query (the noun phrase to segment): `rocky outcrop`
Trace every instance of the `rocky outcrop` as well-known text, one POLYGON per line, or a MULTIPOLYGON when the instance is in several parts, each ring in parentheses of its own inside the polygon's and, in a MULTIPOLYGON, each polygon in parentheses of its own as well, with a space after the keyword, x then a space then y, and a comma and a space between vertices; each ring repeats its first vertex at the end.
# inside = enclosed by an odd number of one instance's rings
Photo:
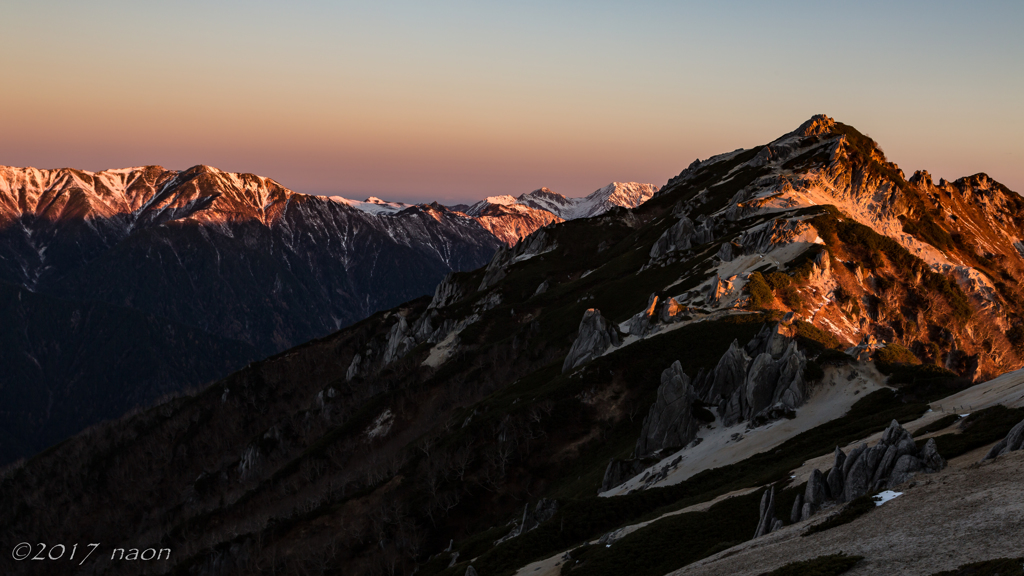
POLYGON ((834 464, 826 478, 826 482, 829 494, 840 494, 843 490, 843 475, 842 470, 846 459, 846 455, 837 445, 834 455, 834 464))
POLYGON ((798 495, 791 513, 791 521, 794 522, 805 520, 819 510, 830 498, 830 490, 825 475, 820 472, 820 470, 814 469, 811 474, 805 487, 805 491, 798 495))
POLYGON ((697 225, 683 213, 677 222, 662 233, 651 249, 650 254, 651 259, 657 259, 672 252, 689 250, 693 247, 712 241, 714 237, 714 223, 713 219, 707 219, 697 225))
POLYGON ((871 354, 880 347, 876 339, 873 335, 866 335, 858 345, 847 349, 845 353, 850 356, 859 361, 865 362, 870 360, 871 354))
MULTIPOLYGON (((934 473, 946 467, 946 461, 938 452, 934 439, 929 439, 924 448, 918 449, 910 433, 894 420, 884 432, 878 444, 870 448, 865 444, 859 445, 847 455, 837 446, 835 450, 833 466, 827 475, 816 469, 812 470, 803 493, 798 495, 791 510, 790 521, 795 522, 806 520, 823 507, 851 501, 858 497, 885 489, 892 489, 907 481, 918 472, 934 473)), ((1024 432, 1024 422, 1017 426, 1024 432)), ((764 514, 762 503, 762 519, 764 514)))
POLYGON ((388 340, 382 359, 382 364, 386 365, 403 356, 416 345, 416 340, 410 332, 409 324, 405 316, 400 316, 399 321, 393 325, 389 333, 388 340))
POLYGON ((790 520, 791 523, 795 523, 802 520, 803 500, 804 497, 802 493, 798 493, 794 501, 794 503, 791 509, 790 520))
POLYGON ((825 480, 825 476, 818 470, 816 469, 812 471, 807 483, 804 494, 803 501, 817 507, 825 503, 829 495, 828 487, 825 480))
POLYGON ((357 376, 360 372, 362 361, 363 359, 360 353, 356 353, 353 358, 346 372, 346 381, 350 381, 357 376))
POLYGON ((814 469, 808 482, 804 497, 805 503, 812 503, 811 514, 826 501, 848 502, 858 497, 878 490, 891 489, 905 482, 918 472, 934 473, 944 468, 947 464, 937 450, 934 439, 929 439, 924 448, 918 449, 910 433, 894 420, 884 432, 878 444, 870 448, 865 444, 859 445, 847 455, 837 446, 833 466, 828 475, 823 477, 820 471, 814 469))
POLYGON ((628 460, 614 460, 610 461, 607 467, 602 481, 601 492, 604 492, 620 485, 640 473, 647 467, 655 463, 657 460, 646 461, 639 459, 632 459, 628 460))
POLYGON ((642 337, 657 331, 659 326, 691 318, 687 313, 689 308, 672 297, 662 297, 653 293, 649 298, 648 303, 644 310, 634 315, 626 324, 626 330, 628 334, 642 337))
POLYGON ((716 255, 723 262, 729 262, 733 260, 738 252, 743 248, 741 246, 732 242, 723 242, 721 245, 716 255))
POLYGON ((672 226, 665 230, 652 247, 650 253, 651 258, 655 258, 673 251, 690 249, 695 230, 694 223, 689 218, 684 215, 672 226))
MULTIPOLYGON (((710 389, 705 393, 705 398, 726 399, 732 396, 736 390, 740 389, 745 382, 748 369, 751 360, 735 338, 726 353, 721 357, 712 374, 710 389)), ((737 419, 741 415, 736 414, 737 419)))
POLYGON ((1011 429, 1007 436, 992 447, 983 459, 983 461, 992 459, 1010 452, 1020 450, 1024 447, 1024 421, 1023 420, 1011 429))
POLYGON ((454 279, 454 273, 449 273, 435 289, 434 295, 427 309, 436 309, 445 307, 457 301, 465 296, 460 285, 454 279))
POLYGON ((789 220, 781 218, 777 218, 764 224, 756 226, 744 231, 735 242, 742 247, 743 254, 765 254, 782 245, 789 244, 804 236, 814 237, 813 227, 801 220, 789 220))
MULTIPOLYGON (((381 350, 375 351, 371 345, 362 353, 355 353, 346 372, 346 380, 350 381, 359 376, 365 376, 402 358, 418 345, 425 343, 436 344, 443 341, 454 332, 460 331, 481 318, 475 313, 459 320, 445 317, 434 308, 429 307, 415 319, 405 311, 398 314, 398 321, 390 327, 386 343, 381 350)), ((487 298, 481 300, 486 302, 487 298)))
POLYGON ((542 498, 537 503, 535 507, 531 509, 528 503, 525 505, 522 519, 514 529, 508 534, 495 542, 496 545, 519 536, 536 528, 542 523, 552 518, 557 513, 559 506, 558 501, 542 498))
POLYGON ((499 247, 485 269, 484 276, 478 289, 479 292, 495 285, 499 281, 505 277, 507 273, 505 267, 511 258, 510 255, 512 249, 504 246, 499 247))
POLYGON ((599 310, 591 308, 586 311, 580 324, 577 337, 572 346, 563 364, 562 373, 567 372, 603 354, 609 347, 621 345, 617 329, 601 315, 599 310))
POLYGON ((626 329, 628 334, 639 336, 646 336, 657 323, 659 315, 658 311, 660 300, 658 294, 651 294, 648 300, 648 303, 644 310, 636 314, 627 322, 626 329))
POLYGON ((749 419, 758 425, 790 414, 805 401, 807 391, 803 376, 807 361, 806 356, 799 350, 793 337, 793 328, 780 323, 771 327, 767 325, 742 349, 735 340, 713 370, 697 379, 694 386, 701 401, 718 406, 718 413, 727 427, 749 419))
POLYGON ((693 415, 693 404, 697 399, 697 395, 692 386, 690 379, 683 371, 680 362, 676 361, 662 373, 656 399, 644 421, 635 452, 636 456, 645 456, 667 448, 682 448, 695 438, 700 424, 693 415))
POLYGON ((516 263, 550 251, 556 248, 556 243, 547 228, 541 228, 517 243, 514 247, 510 248, 503 245, 495 252, 486 269, 478 291, 482 291, 493 286, 507 275, 508 267, 516 263))
POLYGON ((783 525, 782 521, 775 517, 775 508, 776 506, 774 485, 763 494, 760 505, 759 518, 759 523, 754 536, 756 538, 766 535, 778 529, 783 525))

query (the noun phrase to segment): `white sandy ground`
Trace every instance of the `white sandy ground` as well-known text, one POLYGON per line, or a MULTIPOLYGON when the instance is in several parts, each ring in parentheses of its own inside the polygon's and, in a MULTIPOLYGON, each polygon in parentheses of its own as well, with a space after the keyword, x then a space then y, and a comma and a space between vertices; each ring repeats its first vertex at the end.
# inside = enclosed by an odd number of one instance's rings
MULTIPOLYGON (((918 419, 905 424, 905 428, 912 433, 950 414, 956 413, 963 414, 987 408, 999 404, 1014 408, 1024 407, 1024 369, 1004 374, 992 380, 984 382, 930 404, 931 410, 918 419)), ((816 468, 824 472, 832 466, 834 459, 834 453, 830 452, 806 461, 803 465, 793 472, 794 478, 790 485, 797 485, 807 481, 812 470, 816 468)), ((847 453, 862 442, 873 446, 881 437, 883 432, 879 432, 841 448, 847 453)), ((949 430, 942 430, 920 437, 925 438, 945 433, 949 430)))
POLYGON ((932 404, 932 408, 938 410, 940 405, 948 413, 954 410, 960 411, 969 409, 974 411, 1000 404, 1014 408, 1024 407, 1024 369, 1007 373, 987 382, 972 387, 932 404))
POLYGON ((807 537, 799 536, 810 525, 823 521, 829 515, 821 514, 758 539, 752 540, 673 572, 671 576, 752 576, 768 572, 789 563, 841 552, 865 557, 847 576, 889 575, 924 576, 972 562, 1005 557, 1020 557, 1024 552, 1021 536, 1024 528, 1024 451, 1015 452, 984 463, 977 463, 990 447, 986 446, 951 461, 949 467, 937 474, 921 474, 900 488, 904 494, 851 523, 807 537))
MULTIPOLYGON (((950 461, 947 469, 935 475, 920 475, 900 488, 901 496, 880 509, 847 525, 805 538, 799 536, 806 527, 829 517, 824 513, 754 541, 749 541, 673 573, 677 575, 739 576, 761 574, 791 562, 841 552, 865 556, 866 560, 848 574, 852 576, 883 574, 930 574, 975 561, 1024 555, 1024 544, 1019 540, 1024 528, 1024 450, 979 465, 990 446, 985 446, 950 461)), ((976 411, 998 404, 1014 407, 1024 407, 1024 368, 975 386, 931 404, 933 410, 904 426, 912 432, 950 413, 962 413, 960 406, 976 411)), ((810 414, 804 410, 815 406, 818 419, 832 413, 831 419, 841 416, 864 392, 850 397, 843 394, 836 378, 849 376, 834 369, 827 371, 825 383, 798 412, 795 422, 810 414)), ((515 576, 557 576, 564 551, 545 559, 526 565, 515 576)), ((804 483, 813 468, 824 470, 832 466, 832 452, 809 460, 793 472, 792 485, 804 483)), ((721 500, 755 491, 759 487, 735 491, 659 517, 704 510, 721 500)), ((679 471, 690 476, 700 471, 695 458, 681 464, 679 471)), ((846 451, 861 443, 876 444, 882 433, 877 433, 846 446, 846 451)), ((620 528, 621 537, 650 524, 654 520, 620 528)), ((780 437, 786 432, 780 427, 767 436, 780 437)), ((881 374, 872 373, 870 382, 881 382, 881 374)), ((752 432, 759 433, 773 429, 767 426, 752 432)), ((735 453, 745 440, 731 446, 735 453)), ((876 390, 878 384, 863 389, 876 390)))
MULTIPOLYGON (((725 428, 717 418, 711 429, 704 428, 697 435, 703 440, 697 445, 671 454, 649 469, 652 474, 679 456, 684 457, 679 466, 664 479, 652 486, 665 486, 677 484, 704 470, 732 464, 773 448, 801 433, 844 415, 857 400, 878 389, 884 378, 871 363, 852 363, 848 366, 826 367, 824 382, 814 388, 808 401, 798 409, 796 418, 792 420, 782 419, 748 431, 745 423, 725 428), (743 437, 737 441, 731 438, 736 433, 743 437)), ((643 473, 621 485, 600 495, 613 496, 624 494, 643 485, 643 473)))

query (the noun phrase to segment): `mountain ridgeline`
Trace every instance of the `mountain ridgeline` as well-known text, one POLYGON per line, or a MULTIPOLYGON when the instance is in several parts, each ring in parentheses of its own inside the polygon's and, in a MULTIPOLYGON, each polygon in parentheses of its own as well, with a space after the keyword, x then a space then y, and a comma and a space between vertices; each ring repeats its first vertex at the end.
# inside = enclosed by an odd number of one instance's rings
MULTIPOLYGON (((513 213, 472 217, 436 204, 405 205, 373 199, 364 202, 297 194, 266 178, 200 166, 180 172, 154 166, 94 173, 68 169, 43 170, 0 167, 0 285, 7 295, 4 317, 6 369, 0 377, 0 463, 30 455, 101 419, 118 417, 127 410, 223 376, 248 363, 352 324, 372 313, 431 292, 448 272, 471 270, 487 262, 499 245, 511 243, 561 218, 542 210, 524 209, 536 218, 513 213)), ((616 196, 617 184, 588 197, 591 210, 638 198, 616 196)))
MULTIPOLYGON (((922 171, 907 179, 870 137, 822 115, 770 143, 694 162, 643 203, 573 220, 527 200, 500 198, 459 212, 425 206, 404 217, 455 221, 491 210, 498 215, 543 209, 559 218, 514 244, 505 241, 480 268, 448 273, 429 296, 414 298, 332 333, 249 365, 203 389, 88 429, 45 453, 5 470, 0 486, 0 538, 4 542, 99 542, 173 550, 172 558, 148 565, 153 573, 230 574, 252 573, 510 575, 535 560, 562 574, 664 574, 782 528, 792 506, 794 523, 809 521, 822 508, 868 496, 868 487, 895 485, 914 474, 936 473, 972 435, 940 436, 920 450, 902 425, 926 416, 931 402, 1024 365, 1024 199, 982 174, 938 184, 922 171), (884 431, 886 441, 833 458, 848 474, 815 471, 802 507, 788 483, 805 461, 884 431), (842 476, 843 497, 830 494, 821 482, 842 476)), ((348 212, 324 199, 255 200, 269 232, 238 232, 220 215, 207 224, 242 245, 266 233, 267 253, 295 253, 298 214, 325 227, 348 212)), ((193 193, 174 200, 160 192, 164 213, 139 203, 137 222, 158 221, 160 214, 218 202, 193 193)), ((17 564, 5 556, 0 565, 8 573, 66 573, 65 566, 17 564)), ((60 293, 62 275, 26 266, 23 277, 60 293)), ((101 557, 88 568, 106 574, 135 574, 139 567, 101 557)), ((202 239, 205 225, 185 220, 179 227, 202 239)), ((147 247, 158 258, 162 229, 147 247)), ((37 232, 25 232, 25 244, 33 247, 37 232)), ((83 271, 75 285, 91 286, 83 271)))

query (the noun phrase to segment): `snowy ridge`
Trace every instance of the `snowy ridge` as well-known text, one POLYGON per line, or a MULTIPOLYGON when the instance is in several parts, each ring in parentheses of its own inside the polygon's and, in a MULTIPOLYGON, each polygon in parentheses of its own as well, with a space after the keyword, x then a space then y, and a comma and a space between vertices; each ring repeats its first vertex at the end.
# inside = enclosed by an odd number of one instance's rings
POLYGON ((370 197, 363 201, 358 201, 349 199, 339 196, 329 196, 330 200, 346 205, 366 213, 375 215, 384 214, 395 214, 412 206, 412 205, 399 202, 394 202, 386 201, 376 197, 370 197))
POLYGON ((598 216, 615 207, 635 208, 653 196, 659 189, 656 185, 631 182, 626 183, 614 182, 582 198, 569 198, 544 188, 520 196, 515 200, 521 204, 550 212, 566 220, 598 216))

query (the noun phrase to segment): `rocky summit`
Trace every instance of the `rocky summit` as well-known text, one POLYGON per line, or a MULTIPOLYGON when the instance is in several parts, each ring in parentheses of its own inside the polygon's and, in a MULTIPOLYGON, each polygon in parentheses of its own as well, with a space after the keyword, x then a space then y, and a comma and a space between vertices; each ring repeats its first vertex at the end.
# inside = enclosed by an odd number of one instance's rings
MULTIPOLYGON (((146 266, 188 267, 187 247, 213 246, 223 257, 219 266, 246 266, 262 290, 223 289, 218 297, 256 298, 300 293, 361 294, 319 272, 293 272, 321 257, 357 259, 419 250, 433 253, 433 283, 346 326, 326 299, 299 298, 294 307, 342 328, 243 367, 205 386, 85 430, 41 454, 5 467, 0 478, 0 538, 6 542, 100 542, 173 551, 145 568, 153 573, 200 574, 636 575, 812 573, 840 563, 853 574, 936 574, 978 562, 1019 564, 1023 486, 1024 354, 1024 198, 983 174, 937 183, 924 171, 907 178, 870 137, 821 114, 767 144, 695 161, 657 190, 616 186, 600 195, 616 206, 589 213, 600 201, 561 202, 549 192, 491 199, 477 207, 402 206, 369 200, 361 205, 291 194, 270 181, 198 169, 180 174, 146 168, 135 180, 67 172, 61 183, 93 186, 100 200, 53 201, 43 192, 10 195, 7 233, 25 263, 6 267, 22 298, 67 298, 72 285, 113 306, 162 300, 100 282, 121 250, 149 253, 146 266), (337 243, 336 233, 356 237, 400 225, 430 237, 442 228, 461 238, 459 245, 413 239, 359 251, 337 243), (498 236, 476 218, 510 219, 518 214, 540 225, 520 239, 514 225, 498 236), (62 238, 56 223, 91 211, 97 215, 43 253, 42 238, 62 238), (216 194, 203 182, 229 183, 233 192, 216 194), (256 247, 285 263, 256 260, 256 247), (231 215, 244 205, 243 224, 231 215)), ((0 561, 4 574, 67 573, 64 565, 18 563, 6 555, 0 561)), ((91 573, 136 574, 139 568, 104 555, 89 566, 91 573)), ((247 330, 222 319, 208 333, 238 339, 247 330)), ((23 182, 55 182, 59 176, 19 173, 23 182)), ((200 310, 213 288, 199 286, 192 293, 200 310)))

